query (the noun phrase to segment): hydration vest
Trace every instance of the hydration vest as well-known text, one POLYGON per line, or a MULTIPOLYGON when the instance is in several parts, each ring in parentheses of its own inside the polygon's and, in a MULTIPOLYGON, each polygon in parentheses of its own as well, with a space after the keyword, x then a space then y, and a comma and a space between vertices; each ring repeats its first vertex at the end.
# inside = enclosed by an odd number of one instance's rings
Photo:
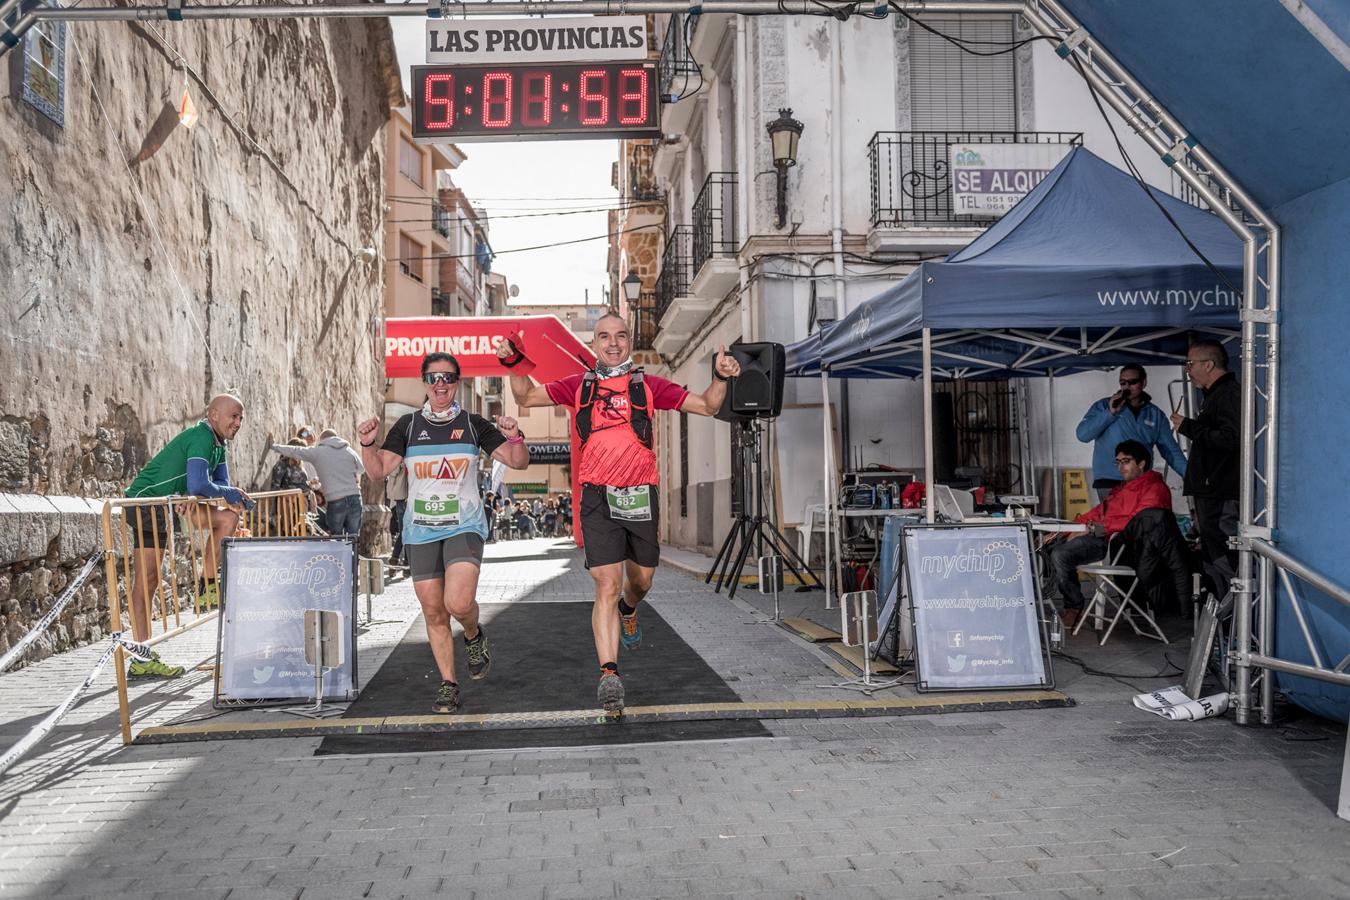
MULTIPOLYGON (((652 428, 647 391, 644 384, 642 369, 634 369, 629 374, 628 388, 629 410, 629 426, 642 444, 648 449, 652 449, 652 428)), ((586 371, 579 391, 575 419, 576 428, 583 447, 593 432, 592 413, 596 404, 606 400, 601 395, 600 379, 595 371, 586 371)))

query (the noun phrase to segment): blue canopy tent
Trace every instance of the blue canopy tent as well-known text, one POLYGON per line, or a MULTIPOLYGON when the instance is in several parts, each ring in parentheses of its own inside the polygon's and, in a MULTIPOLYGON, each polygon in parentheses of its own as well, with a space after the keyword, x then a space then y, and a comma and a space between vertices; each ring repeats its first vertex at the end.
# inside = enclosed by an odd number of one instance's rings
MULTIPOLYGON (((973 242, 939 262, 924 262, 897 284, 825 328, 787 348, 787 374, 821 377, 825 420, 830 421, 828 377, 871 378, 923 377, 925 482, 934 482, 931 378, 999 378, 1062 374, 1149 360, 1180 363, 1193 336, 1204 334, 1226 341, 1239 337, 1243 246, 1230 227, 1214 215, 1149 187, 1149 193, 1130 175, 1077 146, 1023 200, 973 242)), ((830 508, 835 505, 832 444, 827 424, 824 431, 825 485, 830 508)), ((926 520, 935 521, 935 491, 926 491, 926 520)), ((827 570, 832 549, 827 535, 827 570)))
POLYGON ((824 368, 835 377, 916 377, 923 374, 922 337, 930 330, 934 373, 940 377, 1002 377, 1078 371, 1149 359, 1181 361, 1191 335, 1203 333, 1223 339, 1238 335, 1243 261, 1241 242, 1220 218, 1151 188, 1156 205, 1132 177, 1078 146, 1026 198, 972 243, 941 261, 923 262, 907 278, 827 328, 787 348, 788 374, 817 375, 824 368), (1215 269, 1205 264, 1158 208, 1159 203, 1215 269))

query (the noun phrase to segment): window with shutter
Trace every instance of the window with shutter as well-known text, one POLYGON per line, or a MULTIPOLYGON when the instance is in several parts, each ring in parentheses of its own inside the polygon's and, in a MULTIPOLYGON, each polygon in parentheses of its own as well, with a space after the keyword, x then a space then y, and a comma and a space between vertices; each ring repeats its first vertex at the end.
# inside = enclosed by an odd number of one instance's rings
POLYGON ((405 135, 400 135, 399 150, 399 170, 402 175, 420 187, 424 184, 423 173, 423 154, 420 148, 405 135))
POLYGON ((422 244, 410 238, 404 232, 399 234, 399 262, 400 270, 406 275, 420 282, 423 280, 425 248, 422 244))
MULTIPOLYGON (((911 128, 915 131, 1015 131, 1017 127, 1015 95, 1015 53, 990 56, 974 55, 922 27, 909 24, 909 51, 911 92, 911 128)), ((922 21, 935 30, 965 42, 973 49, 987 51, 1002 49, 999 44, 1014 40, 1014 22, 1012 16, 925 16, 922 21)))

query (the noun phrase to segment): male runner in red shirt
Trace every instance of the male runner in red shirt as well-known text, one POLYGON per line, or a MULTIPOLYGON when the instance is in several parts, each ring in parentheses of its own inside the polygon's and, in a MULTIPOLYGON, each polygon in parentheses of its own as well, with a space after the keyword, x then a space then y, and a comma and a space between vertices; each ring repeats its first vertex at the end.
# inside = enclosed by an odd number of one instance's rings
MULTIPOLYGON (((579 508, 586 564, 596 584, 591 626, 602 673, 596 695, 601 705, 610 716, 623 712, 624 692, 617 665, 619 643, 631 650, 642 640, 635 607, 650 590, 654 571, 659 561, 657 463, 652 447, 652 411, 665 409, 706 416, 714 415, 725 401, 727 380, 740 374, 740 365, 721 348, 716 355, 714 380, 703 394, 697 395, 665 379, 647 375, 632 365, 630 333, 623 317, 608 313, 597 322, 591 347, 597 358, 596 371, 536 386, 528 376, 513 375, 510 379, 513 396, 520 407, 559 405, 572 409, 582 443, 578 477, 583 486, 579 508)), ((522 361, 525 355, 509 341, 500 342, 498 355, 508 368, 522 361)))

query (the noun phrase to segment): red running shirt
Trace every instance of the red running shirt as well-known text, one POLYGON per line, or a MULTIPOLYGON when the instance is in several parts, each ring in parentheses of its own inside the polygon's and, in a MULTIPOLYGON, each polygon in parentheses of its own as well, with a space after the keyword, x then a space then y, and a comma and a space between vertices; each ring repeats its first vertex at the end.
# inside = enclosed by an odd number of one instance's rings
MULTIPOLYGON (((656 455, 639 440, 629 424, 631 414, 628 390, 628 375, 598 381, 596 400, 592 408, 592 429, 590 437, 582 447, 579 476, 580 483, 617 487, 627 487, 659 483, 656 455)), ((644 384, 648 397, 650 411, 679 409, 690 392, 683 387, 663 378, 644 374, 644 384)), ((577 374, 544 385, 550 400, 575 412, 584 376, 577 374)))

